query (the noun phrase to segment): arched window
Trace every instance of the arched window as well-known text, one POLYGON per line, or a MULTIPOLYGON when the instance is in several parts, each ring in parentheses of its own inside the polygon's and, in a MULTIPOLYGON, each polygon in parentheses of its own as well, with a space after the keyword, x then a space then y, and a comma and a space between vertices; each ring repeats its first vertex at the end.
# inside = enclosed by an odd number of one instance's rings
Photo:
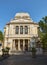
POLYGON ((28 34, 28 26, 25 26, 25 34, 28 34))
POLYGON ((23 26, 20 26, 20 34, 23 34, 23 26))
POLYGON ((19 34, 19 26, 16 26, 16 32, 15 30, 16 34, 19 34))

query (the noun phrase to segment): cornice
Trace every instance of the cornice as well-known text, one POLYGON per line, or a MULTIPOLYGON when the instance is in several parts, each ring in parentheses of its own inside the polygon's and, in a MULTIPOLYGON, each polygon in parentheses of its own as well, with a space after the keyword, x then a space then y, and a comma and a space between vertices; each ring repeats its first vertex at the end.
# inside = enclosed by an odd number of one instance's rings
POLYGON ((16 24, 31 24, 38 25, 38 23, 30 22, 10 22, 5 25, 16 24))

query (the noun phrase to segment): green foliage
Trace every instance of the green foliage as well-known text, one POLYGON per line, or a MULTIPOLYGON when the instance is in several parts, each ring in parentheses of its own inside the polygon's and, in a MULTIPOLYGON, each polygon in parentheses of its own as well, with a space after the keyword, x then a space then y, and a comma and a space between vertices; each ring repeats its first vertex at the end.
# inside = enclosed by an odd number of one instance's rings
POLYGON ((6 51, 4 50, 6 49, 2 49, 2 52, 6 51))
POLYGON ((42 39, 43 49, 47 49, 47 32, 43 37, 42 39))
POLYGON ((36 56, 36 48, 34 47, 33 46, 31 51, 32 53, 32 57, 35 58, 36 56))
POLYGON ((9 53, 10 48, 8 47, 4 48, 2 50, 3 55, 8 55, 9 53))
POLYGON ((3 34, 0 30, 0 41, 3 42, 4 38, 3 34))
POLYGON ((11 49, 8 47, 5 48, 9 51, 11 49))
POLYGON ((42 38, 43 38, 43 34, 44 35, 40 30, 39 28, 38 33, 39 37, 42 38))
POLYGON ((32 52, 36 52, 36 48, 32 47, 32 51, 31 49, 32 52))
POLYGON ((47 47, 47 16, 46 16, 42 18, 39 23, 40 28, 39 31, 39 36, 41 39, 43 49, 46 49, 47 47), (40 29, 41 29, 41 30, 40 31, 40 29))
POLYGON ((39 25, 43 33, 47 33, 47 16, 44 17, 40 20, 39 25))

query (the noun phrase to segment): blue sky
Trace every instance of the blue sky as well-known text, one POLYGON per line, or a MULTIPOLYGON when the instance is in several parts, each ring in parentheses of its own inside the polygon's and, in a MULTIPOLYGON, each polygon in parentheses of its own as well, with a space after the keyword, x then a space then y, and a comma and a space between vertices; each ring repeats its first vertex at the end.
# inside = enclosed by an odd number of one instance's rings
POLYGON ((14 19, 15 14, 18 12, 28 12, 33 20, 36 22, 40 22, 38 21, 43 17, 47 15, 47 0, 0 0, 0 30, 3 31, 3 29, 6 23, 9 22, 13 17, 14 19))

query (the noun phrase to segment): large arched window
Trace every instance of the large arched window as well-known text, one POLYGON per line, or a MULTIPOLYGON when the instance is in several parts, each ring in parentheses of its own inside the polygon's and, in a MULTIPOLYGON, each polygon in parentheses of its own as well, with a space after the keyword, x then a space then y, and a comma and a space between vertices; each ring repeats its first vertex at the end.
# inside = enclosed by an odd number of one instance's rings
POLYGON ((20 34, 23 34, 23 26, 20 26, 20 34))
POLYGON ((19 34, 19 26, 16 26, 16 32, 15 30, 16 34, 19 34))
POLYGON ((25 26, 25 34, 28 34, 28 26, 25 26))

